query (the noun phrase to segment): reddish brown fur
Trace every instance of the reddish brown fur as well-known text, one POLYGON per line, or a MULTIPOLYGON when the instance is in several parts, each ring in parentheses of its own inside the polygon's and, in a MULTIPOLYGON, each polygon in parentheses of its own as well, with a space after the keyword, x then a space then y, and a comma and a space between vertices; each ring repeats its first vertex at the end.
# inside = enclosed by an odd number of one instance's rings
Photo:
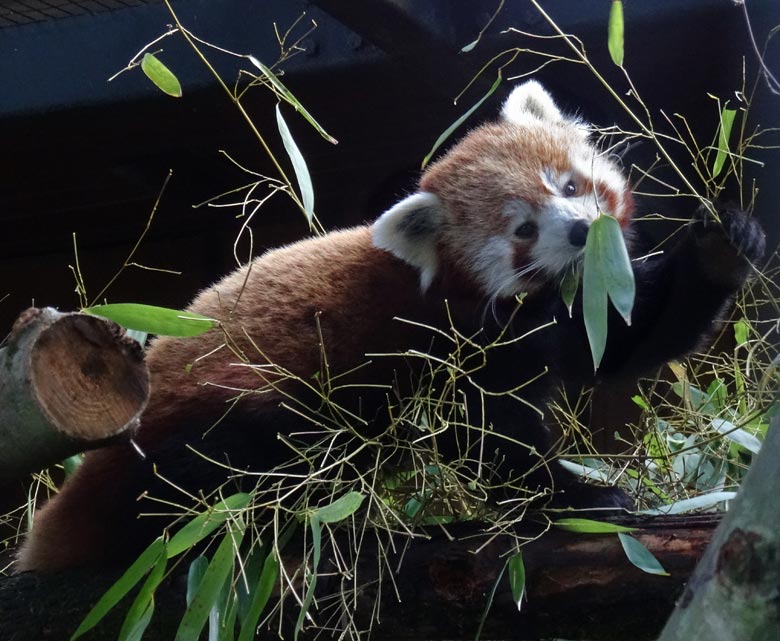
MULTIPOLYGON (((418 290, 418 272, 391 255, 372 246, 369 227, 360 227, 274 250, 254 261, 247 285, 243 268, 195 298, 190 310, 221 320, 225 333, 215 329, 196 339, 159 338, 147 353, 154 391, 136 439, 141 449, 149 449, 172 436, 170 432, 186 425, 188 430, 207 430, 229 405, 239 389, 252 390, 263 387, 270 378, 251 368, 235 365, 245 359, 257 365, 266 361, 280 363, 306 380, 321 369, 320 343, 315 315, 319 310, 325 350, 330 358, 330 369, 334 376, 367 361, 366 353, 393 351, 404 328, 393 316, 420 316, 419 299, 408 294, 418 290), (227 334, 235 352, 222 345, 227 334), (184 369, 194 363, 189 375, 184 369)), ((21 554, 20 570, 38 567, 56 569, 110 558, 127 522, 127 498, 143 491, 131 473, 139 463, 137 452, 126 446, 91 452, 73 479, 36 516, 35 527, 21 554)), ((278 388, 246 397, 243 402, 257 408, 278 406, 285 383, 278 388)))

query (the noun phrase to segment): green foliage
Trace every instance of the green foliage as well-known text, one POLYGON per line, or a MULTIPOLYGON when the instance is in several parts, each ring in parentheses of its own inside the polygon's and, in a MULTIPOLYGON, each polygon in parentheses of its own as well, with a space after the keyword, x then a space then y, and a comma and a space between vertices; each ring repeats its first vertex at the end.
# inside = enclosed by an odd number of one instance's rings
POLYGON ((358 492, 352 491, 329 504, 312 511, 309 516, 309 522, 312 539, 312 567, 308 585, 295 627, 293 638, 297 641, 313 599, 317 581, 317 574, 321 554, 322 524, 332 524, 346 519, 356 512, 366 496, 358 492))
POLYGON ((521 611, 522 603, 525 593, 526 578, 525 569, 522 552, 518 551, 517 553, 510 557, 507 563, 509 583, 513 598, 519 612, 521 611))
POLYGON ((612 61, 618 66, 622 67, 624 58, 624 23, 623 4, 621 0, 612 0, 608 24, 608 48, 612 61))
POLYGON ((602 522, 589 519, 577 518, 562 518, 553 522, 554 526, 567 531, 588 534, 625 533, 635 531, 636 528, 632 528, 606 522, 602 522))
POLYGON ((213 611, 220 606, 218 601, 227 582, 231 580, 235 561, 246 529, 246 525, 241 518, 235 521, 235 527, 230 528, 224 533, 223 538, 203 574, 193 594, 176 633, 175 641, 197 641, 203 628, 213 611))
POLYGON ((625 533, 619 532, 618 536, 628 559, 631 563, 644 572, 657 575, 665 576, 669 576, 658 561, 646 547, 641 542, 625 533))
POLYGON ((718 131, 718 140, 717 151, 712 170, 712 177, 717 178, 723 169, 726 160, 729 154, 729 139, 736 114, 736 110, 723 107, 721 111, 720 124, 718 131))
POLYGON ((97 625, 153 568, 157 567, 161 558, 165 558, 165 543, 162 537, 154 540, 150 545, 103 596, 88 614, 71 637, 71 641, 75 641, 97 625))
POLYGON ((200 315, 185 311, 140 304, 119 303, 115 304, 98 305, 82 309, 82 312, 99 316, 109 319, 126 328, 153 334, 183 337, 197 336, 217 326, 218 322, 200 315))
POLYGON ((604 354, 607 340, 608 299, 629 325, 635 294, 635 285, 633 272, 623 236, 618 221, 611 216, 601 214, 592 224, 588 232, 584 253, 582 282, 583 292, 583 314, 595 369, 597 369, 604 354))
POLYGON ((272 72, 270 68, 263 64, 254 57, 250 55, 248 58, 253 65, 262 72, 263 77, 267 79, 271 87, 279 98, 291 105, 324 139, 333 144, 337 144, 339 142, 325 130, 305 107, 283 83, 277 75, 272 72))
POLYGON ((309 223, 312 224, 314 215, 314 191, 307 165, 282 115, 280 107, 277 103, 276 110, 276 115, 279 131, 286 151, 291 161, 298 182, 305 215, 309 223))
POLYGON ((170 96, 178 98, 182 97, 182 88, 179 81, 173 73, 153 54, 146 52, 142 59, 140 65, 143 72, 161 91, 170 96))
POLYGON ((225 597, 223 604, 218 603, 226 585, 230 585, 246 526, 241 514, 250 505, 251 495, 239 493, 217 502, 208 510, 194 517, 167 542, 162 536, 153 542, 103 596, 88 614, 71 637, 74 641, 92 629, 145 578, 144 582, 124 618, 119 637, 120 641, 140 640, 154 613, 154 593, 165 576, 169 560, 191 550, 220 527, 225 532, 210 561, 203 555, 196 558, 189 567, 187 605, 176 637, 176 641, 197 640, 209 615, 220 621, 219 612, 224 612, 228 601, 233 605, 232 598, 225 597))

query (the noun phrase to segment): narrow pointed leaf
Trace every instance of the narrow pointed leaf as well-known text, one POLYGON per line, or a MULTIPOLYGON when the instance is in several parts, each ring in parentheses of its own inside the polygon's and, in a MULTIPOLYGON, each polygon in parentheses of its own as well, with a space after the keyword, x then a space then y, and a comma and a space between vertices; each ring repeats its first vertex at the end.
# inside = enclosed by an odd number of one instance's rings
POLYGON ((737 345, 740 346, 745 345, 748 341, 750 334, 750 326, 747 321, 743 318, 736 322, 734 326, 734 334, 737 345))
POLYGON ((570 319, 572 316, 573 306, 580 280, 580 273, 579 269, 569 269, 566 272, 562 281, 560 290, 562 299, 567 308, 570 319))
POLYGON ((314 194, 313 187, 307 165, 281 113, 280 107, 277 103, 276 110, 277 122, 280 134, 286 151, 291 161, 296 177, 298 184, 305 215, 311 224, 314 214, 314 194))
POLYGON ((140 639, 149 623, 154 610, 154 597, 155 591, 164 577, 167 564, 167 558, 165 554, 160 554, 157 562, 141 588, 126 615, 118 637, 118 641, 136 641, 140 639))
POLYGON ((305 108, 303 105, 270 69, 253 56, 249 55, 248 58, 255 67, 260 70, 263 75, 270 83, 278 96, 296 109, 301 115, 324 139, 333 144, 338 144, 337 140, 329 134, 324 129, 305 108))
POLYGON ((177 78, 157 57, 150 53, 145 53, 141 61, 141 68, 144 73, 161 91, 170 96, 178 98, 182 96, 182 88, 177 78))
POLYGON ((622 533, 635 531, 636 528, 627 527, 611 523, 597 521, 589 519, 575 518, 562 518, 553 523, 555 526, 567 531, 579 533, 594 534, 622 533))
POLYGON ((612 61, 619 66, 623 66, 624 52, 624 22, 623 5, 621 0, 613 0, 611 6, 608 25, 608 48, 612 61))
POLYGON ((617 220, 611 216, 603 215, 595 222, 600 224, 603 267, 609 298, 626 323, 630 325, 635 295, 635 281, 633 271, 623 235, 617 220))
POLYGON ((316 587, 318 567, 321 553, 321 524, 317 516, 314 515, 310 517, 309 522, 312 535, 312 569, 307 588, 296 623, 294 630, 294 641, 298 641, 299 634, 302 628, 313 599, 316 587))
POLYGON ((513 598, 518 610, 521 611, 522 602, 525 592, 525 568, 521 551, 509 558, 508 565, 508 575, 513 598))
POLYGON ((360 506, 365 498, 364 494, 358 492, 352 491, 337 499, 330 504, 317 509, 314 513, 319 521, 323 523, 334 523, 342 520, 353 514, 360 506))
POLYGON ((725 437, 743 447, 754 454, 758 454, 762 445, 761 441, 754 435, 740 428, 738 428, 732 423, 723 419, 716 418, 712 420, 712 427, 725 437))
POLYGON ((141 304, 120 303, 95 306, 83 309, 82 312, 109 319, 126 328, 154 334, 183 337, 197 336, 217 326, 218 322, 213 319, 189 312, 141 304))
POLYGON ((236 493, 217 503, 209 510, 196 516, 172 536, 167 545, 167 557, 171 558, 188 550, 215 530, 236 512, 246 508, 252 498, 250 494, 244 493, 236 493))
POLYGON ((573 473, 584 478, 604 482, 608 482, 608 474, 601 470, 585 465, 582 463, 570 461, 563 459, 559 459, 558 463, 563 467, 573 473))
POLYGON ((594 229, 598 221, 594 221, 587 236, 583 263, 582 290, 584 320, 595 371, 598 367, 605 352, 607 336, 608 300, 607 285, 598 253, 599 249, 598 228, 594 229))
POLYGON ((665 576, 669 575, 649 550, 639 541, 633 537, 623 533, 617 533, 627 557, 632 564, 643 571, 650 574, 665 576))
POLYGON ((700 495, 690 499, 681 500, 662 507, 648 510, 642 510, 641 514, 659 515, 662 514, 678 514, 700 509, 707 509, 725 501, 733 500, 736 496, 736 492, 726 491, 719 491, 700 495))
POLYGON ((196 592, 187 608, 178 628, 175 641, 197 641, 215 604, 222 593, 223 587, 232 571, 234 560, 247 526, 242 522, 238 522, 231 530, 225 533, 204 574, 196 592))
POLYGON ((620 226, 614 217, 602 214, 591 224, 586 241, 583 264, 583 315, 595 369, 598 369, 606 347, 607 335, 608 303, 609 299, 625 321, 629 324, 635 295, 635 283, 630 261, 620 226))
POLYGON ((198 589, 208 566, 208 560, 205 556, 201 555, 192 560, 188 570, 186 598, 186 604, 189 606, 198 589))
POLYGON ((454 122, 438 137, 433 146, 422 162, 422 168, 425 167, 438 149, 450 136, 462 124, 493 94, 500 84, 502 80, 502 73, 499 71, 496 79, 491 87, 483 97, 454 122))
POLYGON ((153 541, 139 557, 105 593, 88 614, 71 637, 71 641, 74 641, 93 628, 103 619, 110 610, 118 604, 125 595, 137 585, 150 570, 158 564, 160 557, 165 555, 165 543, 161 537, 153 541))
POLYGON ((316 510, 309 516, 309 521, 312 538, 312 566, 311 575, 294 630, 294 641, 297 641, 313 599, 316 587, 318 569, 321 553, 321 523, 334 523, 346 519, 356 511, 365 499, 365 495, 358 492, 352 491, 337 499, 331 503, 316 510))
POLYGON ((145 610, 138 619, 134 627, 129 632, 123 641, 141 641, 146 630, 152 618, 154 612, 155 606, 154 598, 152 597, 145 610))
POLYGON ((736 110, 730 109, 723 107, 721 114, 718 136, 718 143, 717 152, 713 166, 712 173, 713 178, 717 177, 722 170, 729 153, 729 140, 734 121, 736 114, 736 110))
POLYGON ((269 600, 278 577, 279 570, 277 557, 274 550, 271 550, 265 560, 261 574, 257 585, 254 590, 251 603, 246 617, 242 624, 238 641, 252 641, 255 637, 256 626, 263 611, 269 600))

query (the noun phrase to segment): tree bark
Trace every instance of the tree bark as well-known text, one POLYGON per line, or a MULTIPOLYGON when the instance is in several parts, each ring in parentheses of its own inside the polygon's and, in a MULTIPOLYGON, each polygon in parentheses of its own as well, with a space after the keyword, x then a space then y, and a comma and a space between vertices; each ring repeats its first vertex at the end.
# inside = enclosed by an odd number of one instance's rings
POLYGON ((74 313, 67 314, 48 308, 30 308, 21 314, 14 325, 6 345, 0 351, 0 481, 7 482, 56 463, 76 453, 129 437, 149 397, 149 376, 140 346, 125 335, 115 323, 91 315, 74 313))
POLYGON ((714 535, 712 541, 692 577, 677 607, 660 636, 660 641, 689 641, 693 639, 705 639, 709 641, 776 641, 780 636, 780 477, 777 473, 777 462, 780 458, 780 418, 775 415, 761 450, 744 479, 739 494, 714 535))
MULTIPOLYGON (((339 628, 348 617, 331 619, 336 593, 360 630, 372 627, 372 640, 474 639, 492 589, 497 588, 481 634, 482 639, 532 640, 559 637, 597 641, 654 639, 717 524, 718 516, 622 519, 640 528, 635 535, 648 547, 670 573, 669 577, 647 575, 628 562, 616 535, 584 535, 554 529, 523 547, 528 595, 520 613, 514 603, 506 574, 496 583, 510 551, 508 537, 499 537, 488 543, 479 523, 468 523, 449 528, 449 537, 436 528, 428 540, 397 541, 396 551, 386 550, 386 560, 364 552, 353 574, 359 586, 356 591, 350 575, 342 585, 331 564, 332 550, 323 549, 317 600, 321 607, 312 611, 315 623, 339 628)), ((0 626, 4 641, 61 641, 67 638, 118 574, 92 569, 47 575, 28 573, 0 580, 0 626)), ((144 641, 171 641, 184 611, 185 567, 157 590, 155 614, 144 641)), ((93 641, 114 641, 129 600, 86 639, 93 641)), ((293 552, 301 547, 292 541, 284 565, 294 568, 301 563, 293 552)), ((516 533, 521 536, 535 536, 539 526, 523 523, 516 533)), ((299 609, 290 599, 285 604, 286 616, 294 621, 299 609)), ((276 627, 261 630, 257 638, 276 638, 276 627)), ((306 637, 314 638, 317 627, 308 626, 306 637)), ((320 638, 330 638, 330 632, 322 632, 320 638)))

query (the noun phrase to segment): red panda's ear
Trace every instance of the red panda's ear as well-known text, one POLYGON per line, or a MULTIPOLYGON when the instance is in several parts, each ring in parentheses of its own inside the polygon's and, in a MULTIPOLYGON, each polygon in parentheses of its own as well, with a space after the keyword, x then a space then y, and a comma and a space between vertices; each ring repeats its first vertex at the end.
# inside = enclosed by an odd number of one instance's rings
POLYGON ((529 120, 549 122, 559 122, 565 119, 563 115, 556 105, 551 96, 537 81, 531 80, 516 87, 510 94, 504 104, 501 112, 504 120, 517 124, 528 124, 529 120))
POLYGON ((402 200, 382 215, 371 227, 372 241, 375 247, 388 251, 404 261, 420 270, 420 282, 423 292, 429 287, 438 270, 438 258, 436 248, 438 232, 442 219, 442 204, 437 196, 428 192, 418 192, 402 200))

